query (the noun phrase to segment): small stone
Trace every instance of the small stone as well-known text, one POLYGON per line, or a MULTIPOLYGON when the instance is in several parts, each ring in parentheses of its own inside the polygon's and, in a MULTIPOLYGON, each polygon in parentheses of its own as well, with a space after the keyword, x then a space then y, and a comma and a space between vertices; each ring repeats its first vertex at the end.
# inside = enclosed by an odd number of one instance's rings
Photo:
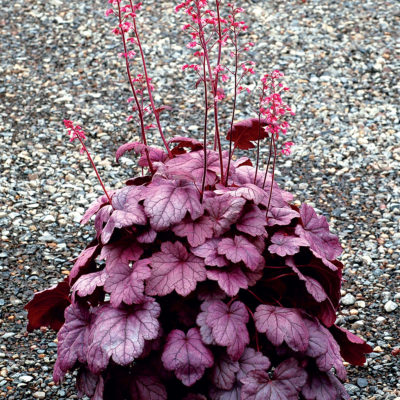
POLYGON ((19 380, 24 383, 28 383, 33 380, 33 377, 28 375, 23 375, 19 377, 19 380))
POLYGON ((38 391, 38 392, 33 393, 33 395, 32 396, 37 399, 44 399, 46 396, 45 392, 38 391))
POLYGON ((364 378, 358 378, 357 380, 357 384, 360 388, 364 388, 368 386, 368 380, 364 378))
POLYGON ((12 337, 15 336, 15 332, 8 332, 2 335, 3 340, 4 339, 7 339, 12 337))
POLYGON ((352 305, 354 304, 356 300, 354 296, 352 294, 348 293, 341 299, 342 304, 345 305, 352 305))
POLYGON ((384 352, 383 351, 383 349, 379 346, 375 346, 377 347, 373 348, 373 352, 378 353, 384 352))
POLYGON ((44 222, 55 222, 56 220, 54 216, 50 215, 46 215, 42 220, 44 222))
POLYGON ((367 266, 371 265, 373 261, 369 255, 364 255, 361 257, 363 261, 367 266))
POLYGON ((350 395, 353 395, 359 392, 359 387, 355 385, 346 383, 345 385, 344 383, 345 388, 350 395))
POLYGON ((386 312, 388 312, 388 313, 393 311, 397 309, 398 307, 398 305, 394 302, 390 300, 386 302, 384 306, 386 312))
POLYGON ((41 236, 39 237, 39 241, 46 242, 54 242, 56 240, 55 237, 48 232, 46 232, 41 236))
POLYGON ((376 318, 377 323, 381 323, 385 321, 387 319, 384 317, 380 316, 376 318))

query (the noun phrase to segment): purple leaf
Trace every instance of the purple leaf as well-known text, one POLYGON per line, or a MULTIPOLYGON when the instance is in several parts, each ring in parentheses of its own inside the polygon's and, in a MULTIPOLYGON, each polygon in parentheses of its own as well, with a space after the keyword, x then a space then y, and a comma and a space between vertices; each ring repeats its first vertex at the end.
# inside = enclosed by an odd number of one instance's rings
POLYGON ((152 147, 146 146, 141 152, 141 156, 138 162, 138 165, 142 167, 147 167, 149 166, 148 157, 152 163, 160 162, 161 163, 165 162, 168 158, 168 155, 163 149, 159 148, 152 147), (148 155, 147 157, 146 151, 147 150, 148 155))
POLYGON ((257 370, 262 370, 266 371, 270 368, 271 364, 268 358, 261 353, 256 351, 248 346, 244 351, 239 361, 239 368, 237 376, 237 379, 240 380, 246 377, 250 371, 257 370))
POLYGON ((265 333, 269 341, 276 346, 280 346, 285 341, 289 347, 296 351, 304 351, 307 349, 309 340, 309 334, 306 326, 300 313, 297 309, 292 309, 281 307, 277 307, 270 305, 259 305, 254 315, 256 328, 260 333, 265 333))
POLYGON ((152 270, 151 275, 147 282, 146 289, 146 293, 150 295, 156 295, 163 296, 170 293, 174 290, 182 296, 186 296, 196 288, 197 282, 206 280, 206 270, 204 266, 204 261, 200 258, 188 253, 185 247, 179 242, 174 243, 170 242, 164 242, 161 246, 161 252, 154 254, 151 258, 151 263, 152 270))
POLYGON ((338 238, 329 232, 329 226, 324 216, 318 216, 313 208, 307 204, 303 204, 300 210, 300 214, 302 222, 302 225, 297 225, 295 232, 298 236, 302 237, 309 242, 311 250, 315 251, 318 254, 328 260, 334 260, 341 254, 342 250, 338 238))
POLYGON ((86 248, 87 249, 83 250, 76 260, 72 269, 69 275, 69 281, 70 283, 80 274, 81 270, 85 269, 94 261, 97 256, 100 249, 99 245, 94 246, 86 248))
POLYGON ((180 330, 174 330, 169 333, 161 359, 165 368, 174 372, 178 379, 180 379, 185 386, 191 386, 203 376, 205 369, 211 367, 214 361, 212 353, 202 342, 198 328, 192 328, 186 334, 180 330))
POLYGON ((53 377, 55 382, 59 383, 67 371, 73 368, 76 362, 86 363, 88 339, 90 328, 90 320, 91 318, 88 309, 78 304, 72 304, 65 310, 65 322, 58 334, 58 354, 53 377))
POLYGON ((300 280, 304 281, 306 288, 308 292, 317 302, 321 302, 327 299, 328 297, 322 285, 314 278, 303 275, 300 271, 296 266, 294 262, 292 257, 288 257, 286 260, 286 264, 291 267, 294 272, 296 273, 300 280))
POLYGON ((207 323, 208 312, 208 308, 212 302, 213 301, 205 301, 201 304, 201 308, 202 312, 199 313, 196 320, 197 325, 200 327, 200 332, 202 339, 203 343, 204 343, 208 345, 214 345, 218 344, 216 343, 212 333, 212 329, 207 323))
POLYGON ((139 202, 142 198, 145 187, 139 186, 128 186, 117 191, 112 198, 112 203, 114 210, 102 232, 101 239, 104 244, 109 241, 115 228, 122 228, 132 226, 136 224, 139 225, 145 225, 147 221, 143 206, 139 202))
POLYGON ((113 307, 118 308, 121 304, 123 302, 128 305, 141 303, 145 300, 144 289, 144 281, 151 276, 150 268, 148 267, 149 259, 136 261, 131 268, 128 264, 116 264, 110 273, 104 285, 104 290, 110 294, 110 302, 113 307))
POLYGON ((69 291, 70 293, 70 287, 68 283, 68 277, 65 280, 55 285, 48 289, 35 293, 33 299, 28 302, 24 307, 28 312, 28 324, 27 328, 28 332, 32 332, 34 329, 38 329, 42 326, 48 326, 57 331, 61 328, 64 323, 64 311, 70 304, 69 291))
POLYGON ((241 400, 241 386, 240 382, 236 382, 230 390, 219 390, 215 388, 211 388, 210 395, 210 399, 213 400, 241 400))
POLYGON ((107 273, 100 271, 84 275, 79 278, 72 287, 72 291, 77 294, 81 297, 84 297, 92 294, 98 286, 103 286, 105 281, 107 277, 107 273))
POLYGON ((157 234, 157 232, 150 227, 147 227, 144 231, 137 236, 136 239, 138 242, 139 243, 153 243, 156 238, 157 234))
POLYGON ((94 226, 97 234, 96 237, 98 238, 100 237, 103 230, 104 226, 108 221, 113 211, 112 205, 108 205, 101 208, 96 215, 94 223, 94 226))
POLYGON ((259 264, 263 262, 263 258, 256 247, 244 237, 235 235, 234 239, 229 238, 225 238, 221 240, 218 246, 218 253, 225 256, 228 259, 234 263, 238 263, 242 261, 250 270, 256 270, 259 264))
POLYGON ((217 251, 219 243, 222 239, 214 239, 216 238, 205 241, 205 243, 195 248, 191 248, 192 253, 199 257, 204 258, 205 264, 209 266, 213 266, 222 267, 228 264, 227 260, 223 256, 219 255, 217 251))
POLYGON ((167 142, 168 144, 172 143, 177 144, 172 150, 173 155, 174 154, 178 154, 182 149, 186 147, 191 149, 193 151, 199 150, 203 148, 203 144, 195 139, 186 137, 178 136, 174 136, 174 137, 168 140, 167 142))
POLYGON ((191 393, 186 396, 185 397, 183 400, 207 400, 207 399, 204 395, 200 394, 195 394, 191 393))
POLYGON ((209 282, 207 281, 203 283, 205 284, 200 284, 198 288, 197 289, 197 295, 198 299, 202 301, 215 300, 222 300, 226 297, 226 293, 221 290, 215 282, 209 282))
POLYGON ((325 330, 321 329, 321 324, 316 320, 312 321, 308 319, 304 319, 304 322, 308 330, 309 334, 309 344, 305 354, 310 357, 315 358, 320 356, 324 354, 328 351, 327 339, 326 335, 325 330))
POLYGON ((214 190, 216 194, 228 194, 237 197, 241 197, 249 201, 252 201, 256 206, 262 202, 266 200, 265 199, 268 195, 264 190, 257 186, 252 183, 246 183, 239 187, 226 187, 222 185, 218 185, 218 190, 214 190))
POLYGON ((130 394, 132 399, 139 400, 167 400, 167 392, 165 387, 157 376, 151 374, 150 370, 148 373, 144 374, 133 375, 130 382, 130 394))
POLYGON ((236 147, 243 150, 247 150, 255 147, 253 141, 266 138, 269 134, 263 128, 267 125, 267 121, 264 119, 259 120, 259 118, 252 118, 244 120, 238 122, 233 125, 232 130, 229 130, 227 134, 227 139, 232 141, 236 147))
POLYGON ((116 161, 118 162, 120 158, 121 157, 127 152, 132 150, 136 152, 134 153, 140 154, 142 150, 146 147, 143 143, 137 142, 129 142, 131 143, 126 143, 118 148, 116 152, 116 161))
POLYGON ((181 222, 173 227, 172 230, 177 236, 182 237, 187 237, 188 242, 191 246, 196 247, 203 244, 205 241, 213 236, 213 225, 209 217, 203 216, 193 222, 190 218, 186 218, 181 222))
POLYGON ((86 395, 90 397, 94 395, 96 389, 99 382, 99 376, 92 373, 87 367, 84 366, 79 369, 78 374, 76 379, 76 383, 78 394, 78 396, 82 397, 86 395))
POLYGON ((207 277, 208 279, 217 281, 219 286, 229 296, 233 297, 238 293, 241 288, 247 289, 248 283, 246 276, 238 265, 225 268, 217 269, 211 269, 207 271, 207 277))
POLYGON ((230 306, 219 300, 215 300, 208 306, 207 313, 207 325, 212 328, 212 333, 215 340, 218 345, 227 347, 227 352, 231 359, 235 361, 240 358, 246 346, 250 341, 248 331, 246 325, 248 321, 249 317, 246 307, 242 302, 238 301, 233 302, 230 306))
MULTIPOLYGON (((168 173, 177 179, 184 179, 192 181, 197 184, 201 184, 204 171, 204 150, 199 150, 177 156, 166 163, 168 173)), ((207 150, 207 165, 206 180, 205 182, 206 186, 213 185, 217 182, 217 175, 215 171, 220 171, 220 165, 219 156, 217 152, 209 150, 207 150)))
POLYGON ((242 210, 246 200, 242 198, 237 198, 233 197, 227 194, 221 196, 217 196, 213 198, 208 198, 204 201, 205 207, 208 212, 213 223, 213 227, 216 238, 221 235, 230 229, 233 224, 238 220, 241 215, 242 210))
POLYGON ((333 366, 336 371, 336 375, 342 380, 346 380, 346 370, 343 364, 342 358, 340 354, 340 348, 338 344, 332 335, 324 326, 320 325, 320 330, 324 333, 326 337, 327 351, 319 356, 316 360, 316 364, 321 371, 329 371, 333 366))
POLYGON ((241 217, 236 224, 236 228, 240 231, 248 234, 255 237, 260 236, 267 237, 267 233, 264 227, 267 223, 266 218, 266 212, 262 210, 258 207, 254 205, 249 206, 251 207, 246 208, 246 212, 241 217))
POLYGON ((111 273, 113 269, 121 264, 129 265, 129 261, 135 261, 139 260, 143 253, 143 249, 131 238, 133 237, 128 237, 123 239, 104 246, 101 251, 99 259, 102 260, 106 260, 106 271, 111 273))
POLYGON ((217 388, 225 390, 231 390, 236 380, 236 374, 239 370, 239 365, 238 361, 234 361, 229 358, 226 354, 221 354, 215 361, 214 366, 212 370, 211 377, 213 383, 217 388))
POLYGON ((275 370, 273 379, 270 378, 267 372, 260 370, 251 371, 247 377, 241 380, 243 384, 242 393, 242 399, 251 400, 260 400, 264 399, 273 400, 297 400, 299 391, 306 381, 307 375, 305 371, 299 366, 298 361, 292 358, 281 363, 275 370))
POLYGON ((350 396, 346 392, 343 386, 334 375, 330 371, 326 372, 312 371, 308 378, 306 383, 302 389, 302 394, 306 400, 318 400, 320 399, 329 400, 350 399, 350 396))
POLYGON ((140 356, 144 349, 145 340, 151 340, 157 338, 159 327, 159 323, 157 319, 160 313, 160 307, 157 302, 149 301, 146 303, 132 307, 128 310, 122 309, 116 309, 107 304, 96 310, 97 316, 90 332, 89 341, 90 345, 88 351, 88 365, 92 372, 98 373, 106 368, 110 357, 119 365, 127 365, 140 356))
MULTIPOLYGON (((82 218, 80 222, 82 224, 86 224, 94 214, 95 214, 104 206, 109 203, 108 197, 105 194, 94 201, 89 207, 82 218)), ((110 190, 109 195, 112 196, 115 192, 110 190)))
POLYGON ((284 233, 280 232, 276 232, 271 238, 272 244, 268 247, 269 253, 277 254, 282 257, 289 255, 293 255, 299 252, 301 246, 307 246, 308 242, 301 238, 294 236, 288 235, 284 233))
POLYGON ((190 183, 182 181, 166 180, 161 180, 152 183, 148 186, 148 190, 144 204, 146 214, 150 219, 151 226, 157 231, 165 229, 171 225, 182 221, 186 214, 186 211, 190 213, 193 219, 199 218, 203 213, 203 208, 200 202, 200 196, 198 191, 194 185, 190 183))
POLYGON ((298 218, 300 215, 299 213, 289 207, 270 207, 268 214, 268 226, 281 225, 289 225, 294 218, 298 218))
MULTIPOLYGON (((247 184, 254 184, 262 189, 265 175, 265 171, 258 171, 256 181, 254 181, 256 171, 254 167, 247 165, 237 166, 236 173, 234 182, 237 186, 241 186, 247 184)), ((271 176, 269 173, 265 182, 271 182, 271 176)), ((274 183, 274 189, 279 189, 276 183, 274 183)))

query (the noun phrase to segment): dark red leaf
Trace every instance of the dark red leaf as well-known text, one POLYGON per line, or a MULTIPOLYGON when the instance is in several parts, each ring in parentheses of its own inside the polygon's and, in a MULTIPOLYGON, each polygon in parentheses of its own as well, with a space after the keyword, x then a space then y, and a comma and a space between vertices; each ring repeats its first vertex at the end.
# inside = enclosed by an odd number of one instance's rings
POLYGON ((133 375, 130 381, 130 394, 132 399, 139 400, 167 400, 167 392, 165 387, 160 380, 158 376, 154 375, 148 370, 145 374, 133 374, 133 375))
POLYGON ((268 135, 264 128, 267 124, 267 121, 265 119, 261 119, 261 125, 258 118, 253 118, 249 119, 243 120, 234 124, 232 130, 228 130, 227 139, 232 140, 236 147, 243 150, 247 150, 255 147, 254 141, 266 138, 268 135))
POLYGON ((370 346, 362 339, 345 329, 334 324, 330 329, 330 330, 340 347, 340 352, 344 360, 354 365, 362 366, 366 361, 365 354, 373 351, 372 347, 370 346))
POLYGON ((26 304, 24 308, 28 311, 28 323, 27 330, 31 333, 34 329, 38 329, 42 326, 48 326, 57 331, 61 328, 64 323, 64 311, 70 304, 69 291, 70 293, 70 287, 68 283, 68 277, 65 280, 46 290, 35 293, 33 299, 26 304))

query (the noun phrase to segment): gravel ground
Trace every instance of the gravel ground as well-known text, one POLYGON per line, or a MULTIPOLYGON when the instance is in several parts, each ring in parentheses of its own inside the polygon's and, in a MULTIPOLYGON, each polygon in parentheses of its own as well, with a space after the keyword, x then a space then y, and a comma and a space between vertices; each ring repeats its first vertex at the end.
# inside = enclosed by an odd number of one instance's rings
MULTIPOLYGON (((346 266, 339 323, 365 338, 374 349, 364 367, 349 369, 347 388, 353 399, 400 400, 400 358, 390 354, 399 345, 400 259, 400 211, 399 46, 400 7, 397 0, 262 0, 256 1, 244 0, 251 29, 250 39, 258 43, 252 55, 261 69, 280 68, 287 76, 292 89, 289 103, 297 105, 292 133, 296 146, 294 155, 280 163, 278 180, 300 200, 312 203, 328 218, 344 247, 342 259, 346 266)), ((56 355, 55 334, 49 330, 26 334, 26 314, 23 308, 34 292, 48 287, 68 273, 71 259, 79 253, 93 232, 91 227, 80 227, 78 222, 88 204, 101 193, 95 177, 86 160, 66 138, 62 123, 63 118, 78 120, 89 134, 88 143, 108 187, 119 187, 134 173, 132 160, 125 158, 121 168, 116 165, 113 155, 117 147, 137 134, 126 122, 128 89, 121 63, 115 54, 120 50, 118 41, 109 33, 110 25, 104 18, 105 1, 17 0, 1 3, 0 22, 0 183, 0 220, 1 234, 0 269, 0 399, 76 399, 71 376, 60 388, 52 383, 52 368, 56 355)), ((185 39, 178 37, 181 23, 175 19, 172 2, 148 0, 143 13, 143 35, 148 40, 145 49, 158 90, 156 99, 175 108, 163 122, 168 134, 196 133, 201 112, 191 79, 180 71, 179 66, 187 62, 187 50, 180 48, 185 39)), ((243 117, 249 107, 244 106, 243 117)))

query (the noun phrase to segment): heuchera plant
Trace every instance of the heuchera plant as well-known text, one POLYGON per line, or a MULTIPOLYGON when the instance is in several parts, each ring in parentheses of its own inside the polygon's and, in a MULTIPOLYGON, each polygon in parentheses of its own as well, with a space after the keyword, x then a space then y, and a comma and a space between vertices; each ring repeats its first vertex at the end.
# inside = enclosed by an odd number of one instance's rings
POLYGON ((78 139, 94 168, 105 193, 85 213, 81 223, 86 223, 94 216, 95 237, 77 258, 67 279, 50 289, 37 293, 28 305, 29 331, 45 325, 58 331, 58 356, 54 371, 54 382, 60 382, 68 371, 77 370, 77 393, 96 399, 173 400, 243 400, 280 399, 332 400, 349 398, 341 382, 347 378, 343 360, 361 366, 371 348, 362 339, 335 324, 339 300, 343 264, 337 259, 342 250, 337 237, 330 233, 327 221, 305 203, 300 208, 291 204, 292 196, 279 188, 274 180, 275 162, 279 153, 289 154, 292 142, 277 144, 288 128, 287 116, 293 113, 280 96, 289 89, 283 84, 283 74, 277 71, 262 76, 260 87, 250 89, 248 78, 255 73, 254 63, 247 60, 246 53, 254 43, 242 42, 242 32, 248 28, 240 17, 243 9, 223 1, 187 0, 177 5, 176 10, 186 13, 187 23, 183 28, 191 37, 187 47, 193 50, 193 63, 182 66, 193 75, 204 99, 203 141, 181 136, 165 138, 159 115, 169 107, 156 105, 139 32, 137 14, 141 5, 128 0, 109 0, 111 7, 105 15, 114 15, 117 21, 113 31, 122 41, 124 62, 132 95, 128 100, 133 106, 128 120, 136 120, 142 141, 124 144, 117 150, 117 160, 131 150, 138 155, 143 174, 127 181, 123 189, 108 192, 99 176, 84 142, 85 135, 81 127, 70 121, 64 121, 72 140, 78 139), (245 120, 235 121, 240 92, 253 94, 257 101, 254 115, 245 120), (151 128, 158 131, 164 148, 149 146, 147 133, 151 128), (235 149, 248 150, 255 148, 255 166, 247 157, 234 157, 235 149), (221 124, 219 108, 231 106, 231 118, 221 124), (260 160, 260 146, 269 148, 268 160, 260 160), (141 62, 141 73, 132 73, 134 60, 141 62))

